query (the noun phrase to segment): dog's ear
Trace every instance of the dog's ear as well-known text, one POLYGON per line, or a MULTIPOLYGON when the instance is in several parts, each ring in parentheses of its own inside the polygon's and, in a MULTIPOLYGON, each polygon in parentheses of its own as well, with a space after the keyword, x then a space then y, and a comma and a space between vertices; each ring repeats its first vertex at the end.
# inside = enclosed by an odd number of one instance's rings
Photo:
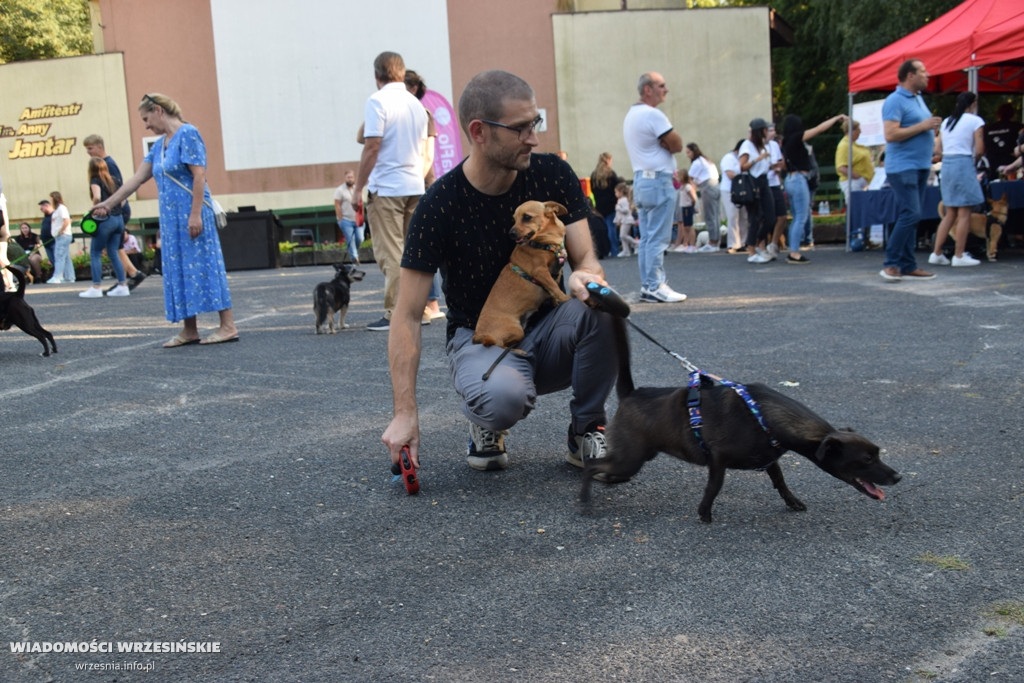
POLYGON ((830 435, 823 439, 814 455, 814 461, 819 464, 823 463, 830 455, 842 450, 843 446, 842 441, 830 435))
POLYGON ((544 203, 547 212, 555 213, 553 215, 559 216, 564 215, 568 213, 567 209, 562 205, 556 202, 552 201, 548 201, 544 203))

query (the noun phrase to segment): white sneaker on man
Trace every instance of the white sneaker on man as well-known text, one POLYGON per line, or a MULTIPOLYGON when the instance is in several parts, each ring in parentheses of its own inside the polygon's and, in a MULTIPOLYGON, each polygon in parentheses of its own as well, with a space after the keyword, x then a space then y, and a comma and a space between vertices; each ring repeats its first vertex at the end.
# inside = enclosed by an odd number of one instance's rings
POLYGON ((943 254, 937 254, 931 253, 928 258, 928 264, 935 265, 946 266, 950 265, 950 260, 943 254))
POLYGON ((130 291, 127 285, 119 284, 107 292, 106 296, 111 297, 125 297, 130 296, 130 291))
POLYGON ((641 287, 641 301, 652 301, 664 303, 671 303, 682 302, 687 298, 685 294, 674 291, 668 286, 666 282, 662 282, 658 287, 653 290, 647 290, 641 287))
POLYGON ((954 256, 951 262, 952 267, 957 267, 976 266, 980 264, 980 260, 974 259, 969 253, 965 252, 961 257, 954 256))
POLYGON ((101 298, 104 296, 102 290, 97 287, 90 287, 90 288, 78 294, 82 298, 101 298))

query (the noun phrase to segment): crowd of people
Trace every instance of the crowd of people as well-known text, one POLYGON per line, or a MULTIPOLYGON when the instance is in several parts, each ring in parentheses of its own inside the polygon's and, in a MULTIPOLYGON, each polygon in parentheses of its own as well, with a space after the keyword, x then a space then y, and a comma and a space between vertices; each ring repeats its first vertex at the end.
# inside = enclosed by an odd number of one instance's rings
MULTIPOLYGON (((382 52, 372 64, 377 89, 366 102, 358 141, 363 145, 358 167, 346 171, 334 194, 335 218, 356 264, 366 222, 372 231, 374 259, 385 278, 382 318, 366 328, 386 331, 395 413, 381 437, 395 463, 405 447, 415 467, 419 462, 420 425, 416 394, 423 325, 440 316, 447 319, 445 354, 469 429, 467 463, 477 470, 501 470, 510 464, 504 441, 511 427, 531 413, 539 395, 571 388, 565 458, 577 467, 604 454, 605 405, 616 376, 607 370, 616 328, 611 314, 588 305, 589 285, 607 286, 589 220, 597 212, 611 257, 637 257, 641 304, 681 303, 687 298, 668 283, 666 252, 746 254, 748 263, 765 264, 782 255, 788 264, 809 264, 805 251, 813 246, 812 204, 819 175, 811 140, 840 124, 844 135, 834 153, 843 194, 866 190, 884 175, 894 194, 899 215, 887 241, 881 277, 890 280, 933 278, 916 264, 913 247, 924 189, 934 161, 942 160, 941 187, 946 210, 929 264, 958 266, 978 264, 965 249, 967 217, 982 199, 977 168, 989 136, 1004 153, 1014 130, 1011 110, 991 132, 977 115, 977 97, 965 92, 945 121, 931 114, 921 96, 929 76, 921 60, 910 60, 898 69, 898 85, 881 109, 887 146, 884 173, 877 170, 870 150, 859 143, 860 124, 840 113, 809 128, 795 112, 782 118, 780 137, 774 123, 759 117, 716 165, 695 141, 688 142, 660 108, 670 90, 659 72, 644 73, 637 82, 638 99, 623 116, 622 134, 633 174, 618 176, 610 153, 602 153, 589 180, 590 198, 564 155, 535 153, 541 119, 532 87, 520 77, 502 70, 483 71, 469 81, 458 102, 458 118, 470 152, 455 168, 436 180, 433 173, 434 121, 421 102, 426 85, 395 52, 382 52), (474 329, 489 292, 516 245, 507 236, 514 209, 537 196, 540 187, 544 198, 564 206, 567 304, 543 307, 527 321, 518 354, 472 342, 474 329), (947 260, 940 249, 948 233, 954 236, 953 258, 947 260), (441 314, 438 303, 443 288, 447 312, 441 314), (687 169, 676 166, 680 153, 689 161, 687 169)), ((125 296, 145 278, 128 254, 139 250, 126 229, 129 196, 151 178, 156 182, 160 219, 159 238, 166 318, 182 327, 164 348, 239 341, 206 172, 206 148, 199 131, 183 119, 180 106, 164 94, 144 94, 137 108, 146 129, 159 136, 132 177, 125 180, 98 135, 87 138, 89 193, 96 227, 91 246, 92 285, 81 297, 125 296), (215 312, 220 319, 217 329, 203 338, 196 317, 215 312), (109 255, 116 283, 102 292, 102 253, 109 255)), ((70 213, 59 191, 39 203, 44 218, 40 237, 24 222, 16 238, 34 275, 41 277, 42 249, 54 266, 50 283, 73 282, 70 213)), ((1023 139, 1018 137, 1010 155, 997 158, 999 174, 1020 168, 1023 139)))

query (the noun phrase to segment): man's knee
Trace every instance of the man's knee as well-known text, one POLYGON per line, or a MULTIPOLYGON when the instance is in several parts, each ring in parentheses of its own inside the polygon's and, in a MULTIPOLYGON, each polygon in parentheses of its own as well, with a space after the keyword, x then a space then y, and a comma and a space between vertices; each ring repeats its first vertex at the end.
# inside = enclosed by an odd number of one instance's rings
POLYGON ((486 381, 482 381, 469 388, 464 396, 464 410, 471 421, 484 428, 496 431, 508 429, 528 415, 535 405, 536 394, 531 383, 513 368, 498 366, 486 381))

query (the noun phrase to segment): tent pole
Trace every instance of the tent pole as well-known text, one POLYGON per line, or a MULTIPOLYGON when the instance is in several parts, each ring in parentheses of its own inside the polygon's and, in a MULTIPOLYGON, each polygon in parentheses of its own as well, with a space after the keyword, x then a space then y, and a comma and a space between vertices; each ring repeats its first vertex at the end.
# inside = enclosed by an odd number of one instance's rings
POLYGON ((846 252, 850 252, 851 214, 852 189, 853 157, 853 142, 852 138, 853 126, 853 94, 851 91, 848 95, 848 130, 847 134, 848 138, 847 195, 848 199, 846 203, 845 220, 845 232, 846 234, 845 247, 846 252))

